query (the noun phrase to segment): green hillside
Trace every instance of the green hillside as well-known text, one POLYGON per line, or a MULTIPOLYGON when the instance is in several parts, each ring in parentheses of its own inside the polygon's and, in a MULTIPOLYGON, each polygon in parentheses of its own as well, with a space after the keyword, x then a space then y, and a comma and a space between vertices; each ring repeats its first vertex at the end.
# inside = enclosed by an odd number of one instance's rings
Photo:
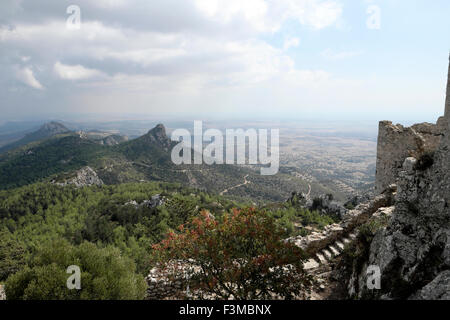
MULTIPOLYGON (((185 185, 236 199, 251 199, 255 201, 282 201, 288 198, 292 191, 308 191, 308 183, 301 179, 287 174, 280 173, 273 176, 261 176, 259 172, 245 167, 233 165, 176 165, 171 162, 170 152, 174 144, 166 135, 163 125, 158 125, 146 134, 136 139, 112 146, 100 145, 89 139, 85 139, 74 133, 60 134, 13 150, 0 156, 0 189, 9 189, 41 181, 61 180, 68 174, 85 166, 91 166, 106 184, 154 181, 177 182, 185 185)), ((318 184, 311 184, 312 195, 334 192, 318 184)))
MULTIPOLYGON (((152 244, 159 242, 170 231, 185 223, 190 219, 199 215, 202 210, 207 210, 217 218, 235 208, 247 207, 251 203, 234 201, 223 197, 191 188, 187 188, 178 183, 150 182, 152 183, 133 183, 105 186, 94 186, 79 188, 68 186, 63 187, 46 183, 37 183, 14 189, 0 191, 0 243, 13 243, 25 252, 7 263, 16 264, 18 269, 30 259, 38 248, 58 239, 63 239, 76 246, 88 240, 102 248, 110 245, 120 249, 124 255, 134 260, 138 271, 144 275, 148 272, 152 244), (156 197, 158 201, 148 203, 156 197)), ((307 230, 296 229, 293 224, 320 228, 333 222, 333 218, 286 203, 279 203, 264 208, 286 231, 286 238, 307 230)), ((0 281, 5 280, 9 272, 3 268, 0 261, 0 281)))

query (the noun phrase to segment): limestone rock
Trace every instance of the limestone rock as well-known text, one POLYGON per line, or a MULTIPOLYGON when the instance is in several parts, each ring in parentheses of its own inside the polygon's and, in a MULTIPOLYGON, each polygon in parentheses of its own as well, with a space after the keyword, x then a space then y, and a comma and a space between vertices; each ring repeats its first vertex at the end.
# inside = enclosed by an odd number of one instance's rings
POLYGON ((307 209, 311 211, 315 211, 316 210, 323 214, 331 215, 335 215, 341 218, 349 211, 345 208, 343 204, 339 202, 334 200, 332 194, 327 194, 321 195, 311 200, 308 195, 300 192, 293 192, 291 196, 287 201, 294 205, 296 205, 307 209))
POLYGON ((167 151, 169 151, 173 144, 166 134, 166 130, 164 126, 165 125, 159 124, 157 126, 150 130, 147 134, 142 137, 141 138, 151 144, 157 144, 162 148, 167 151))
POLYGON ((163 205, 165 202, 165 198, 160 195, 161 194, 157 194, 153 196, 148 200, 144 200, 140 203, 134 200, 131 200, 125 203, 124 205, 131 205, 137 208, 144 206, 151 208, 154 208, 163 205))
POLYGON ((450 270, 447 270, 440 273, 436 278, 410 298, 410 299, 415 300, 450 300, 450 270))
POLYGON ((73 177, 67 179, 63 182, 58 182, 52 181, 57 185, 63 186, 70 185, 74 185, 77 187, 89 186, 94 185, 100 186, 104 184, 102 180, 98 177, 97 173, 91 168, 91 167, 87 166, 75 172, 73 177))

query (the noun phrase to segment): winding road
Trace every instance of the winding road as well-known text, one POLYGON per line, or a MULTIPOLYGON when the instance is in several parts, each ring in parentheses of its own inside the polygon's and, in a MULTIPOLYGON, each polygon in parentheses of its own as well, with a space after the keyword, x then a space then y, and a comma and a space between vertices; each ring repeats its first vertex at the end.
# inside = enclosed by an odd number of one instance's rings
POLYGON ((309 189, 307 195, 306 193, 305 197, 308 201, 310 198, 311 189, 311 185, 309 183, 308 185, 309 189))
POLYGON ((223 195, 223 194, 228 192, 233 189, 240 187, 244 185, 250 184, 251 182, 247 180, 247 179, 249 175, 248 173, 244 178, 244 183, 240 184, 237 185, 224 190, 222 192, 221 191, 219 195, 223 195))

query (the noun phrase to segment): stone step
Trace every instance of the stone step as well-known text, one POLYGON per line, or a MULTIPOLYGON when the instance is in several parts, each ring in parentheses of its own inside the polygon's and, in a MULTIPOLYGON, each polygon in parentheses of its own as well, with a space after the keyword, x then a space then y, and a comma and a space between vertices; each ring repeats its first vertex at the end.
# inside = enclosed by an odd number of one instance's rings
POLYGON ((328 260, 332 260, 333 256, 327 249, 323 249, 321 253, 322 253, 324 257, 328 260))
POLYGON ((337 249, 341 251, 343 251, 345 247, 345 246, 342 242, 338 241, 336 241, 335 244, 337 249))
POLYGON ((330 276, 332 272, 330 271, 325 271, 327 272, 318 273, 316 277, 318 279, 322 279, 322 280, 330 277, 330 276))
POLYGON ((328 247, 331 252, 332 252, 333 256, 338 256, 340 253, 335 247, 330 245, 329 247, 328 247))
POLYGON ((351 240, 347 238, 343 238, 342 240, 344 244, 348 244, 351 243, 351 240))
POLYGON ((356 239, 357 235, 357 233, 355 232, 350 234, 349 235, 349 236, 352 240, 356 239))
POLYGON ((303 266, 305 270, 309 270, 314 269, 320 266, 320 264, 316 261, 314 259, 310 259, 306 262, 305 262, 303 266))
POLYGON ((317 253, 316 256, 316 260, 317 260, 322 264, 327 264, 328 262, 324 256, 323 254, 319 253, 317 253))

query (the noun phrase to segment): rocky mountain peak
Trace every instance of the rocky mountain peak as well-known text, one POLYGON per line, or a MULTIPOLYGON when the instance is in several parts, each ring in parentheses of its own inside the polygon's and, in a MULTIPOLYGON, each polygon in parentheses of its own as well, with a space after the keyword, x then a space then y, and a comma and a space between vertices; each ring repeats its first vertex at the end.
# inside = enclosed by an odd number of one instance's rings
POLYGON ((167 135, 166 132, 165 126, 163 124, 159 124, 156 126, 148 132, 145 136, 149 141, 153 143, 155 142, 157 143, 165 149, 167 150, 171 145, 171 141, 167 135))
POLYGON ((52 135, 69 132, 70 130, 60 123, 55 121, 51 121, 42 125, 38 131, 39 132, 43 134, 52 135))
POLYGON ((149 130, 148 134, 150 134, 161 139, 167 139, 166 130, 164 125, 162 124, 158 124, 153 128, 150 130, 149 130))

